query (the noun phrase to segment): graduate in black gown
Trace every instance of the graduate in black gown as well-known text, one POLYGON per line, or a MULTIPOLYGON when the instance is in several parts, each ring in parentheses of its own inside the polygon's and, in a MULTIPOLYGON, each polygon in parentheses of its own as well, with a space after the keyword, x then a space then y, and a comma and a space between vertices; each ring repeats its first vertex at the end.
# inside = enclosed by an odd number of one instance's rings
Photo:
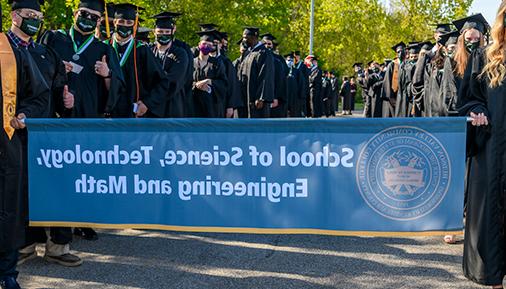
POLYGON ((404 42, 400 42, 391 48, 397 53, 397 58, 389 64, 386 69, 383 81, 382 94, 383 105, 382 108, 382 117, 388 118, 389 117, 395 117, 395 113, 396 111, 395 106, 397 101, 397 97, 401 94, 400 80, 402 71, 406 58, 406 46, 404 42))
POLYGON ((113 3, 107 3, 106 6, 106 10, 105 8, 104 13, 101 18, 100 23, 96 28, 95 37, 101 41, 105 41, 111 38, 111 37, 114 32, 114 14, 115 12, 113 3), (107 30, 107 26, 108 24, 109 31, 107 30), (107 16, 106 14, 105 12, 107 12, 107 16))
POLYGON ((225 118, 231 118, 236 117, 239 109, 244 106, 240 91, 240 86, 239 81, 237 76, 238 74, 236 67, 228 55, 228 32, 220 32, 221 39, 219 47, 220 47, 218 58, 220 58, 224 63, 227 76, 228 85, 227 94, 225 101, 225 118))
POLYGON ((224 117, 219 113, 223 111, 223 105, 227 91, 227 77, 223 63, 216 58, 210 56, 211 51, 216 49, 214 41, 218 32, 214 30, 196 32, 200 37, 200 41, 198 46, 199 54, 193 61, 194 68, 193 85, 193 94, 195 109, 195 117, 206 118, 215 118, 224 117))
MULTIPOLYGON (((41 73, 51 91, 51 95, 48 100, 48 106, 44 114, 45 118, 66 117, 71 116, 74 100, 74 95, 68 90, 65 66, 61 59, 53 49, 34 42, 32 37, 35 36, 40 28, 43 15, 40 9, 40 0, 25 0, 23 1, 14 1, 12 5, 12 25, 7 34, 12 46, 18 49, 25 50, 29 52, 41 73)), ((69 244, 72 239, 72 232, 71 228, 60 228, 54 227, 50 228, 50 239, 47 238, 45 228, 41 227, 27 227, 26 244, 20 252, 18 264, 22 264, 25 260, 36 257, 36 243, 41 243, 46 244, 45 257, 46 260, 67 266, 79 266, 83 261, 77 256, 70 253, 69 244)), ((28 148, 24 145, 23 150, 25 163, 24 166, 24 193, 28 196, 28 173, 27 169, 28 165, 27 156, 28 148)))
POLYGON ((331 70, 330 73, 331 94, 331 99, 330 110, 331 116, 335 116, 339 109, 338 110, 338 106, 339 100, 338 102, 339 96, 339 82, 337 77, 335 71, 331 70))
POLYGON ((302 109, 303 109, 304 116, 309 117, 312 115, 311 108, 309 93, 309 77, 310 71, 305 64, 303 59, 301 57, 301 52, 299 51, 294 51, 295 61, 295 68, 299 71, 300 71, 303 78, 302 78, 305 83, 301 84, 303 91, 305 104, 302 109))
POLYGON ((126 91, 123 93, 120 102, 122 104, 115 109, 114 114, 121 117, 164 117, 168 100, 167 92, 169 83, 166 75, 160 63, 155 57, 150 48, 134 38, 134 31, 138 24, 138 12, 141 8, 131 4, 115 4, 115 32, 109 43, 117 54, 124 77, 126 85, 126 91))
POLYGON ((324 107, 322 95, 322 71, 318 65, 318 61, 317 57, 313 55, 306 56, 305 62, 310 71, 309 78, 309 95, 311 107, 311 111, 312 113, 311 117, 316 118, 321 118, 324 114, 324 107))
POLYGON ((358 62, 354 66, 355 71, 357 74, 357 83, 358 85, 361 89, 362 98, 364 106, 364 117, 369 118, 371 117, 371 111, 372 111, 370 95, 369 96, 366 77, 366 73, 369 68, 374 61, 371 61, 367 63, 367 68, 365 71, 360 67, 361 65, 357 67, 358 62))
POLYGON ((288 74, 286 79, 287 87, 287 91, 288 113, 289 117, 303 117, 302 108, 304 97, 305 96, 301 96, 301 90, 299 78, 300 78, 300 71, 294 68, 294 57, 293 53, 285 54, 285 61, 288 68, 288 74))
POLYGON ((80 118, 94 118, 108 116, 115 116, 114 112, 120 107, 125 106, 124 99, 120 98, 125 92, 125 84, 122 72, 116 55, 112 48, 94 37, 95 30, 105 9, 103 1, 97 0, 82 0, 74 14, 74 25, 68 30, 48 31, 43 35, 41 43, 55 50, 65 63, 67 71, 69 89, 74 95, 75 101, 72 116, 80 118))
POLYGON ((241 65, 241 85, 245 92, 247 101, 245 104, 248 109, 248 118, 268 118, 270 115, 270 105, 273 101, 275 97, 274 93, 275 75, 275 69, 274 58, 271 51, 267 49, 263 43, 259 39, 259 29, 255 27, 245 27, 242 37, 244 42, 248 47, 248 53, 244 58, 241 65))
POLYGON ((232 62, 225 53, 224 46, 224 37, 228 37, 226 33, 217 31, 215 37, 214 41, 216 49, 209 54, 214 57, 220 61, 225 69, 225 71, 227 78, 227 91, 220 108, 221 110, 219 114, 219 117, 233 118, 236 110, 242 106, 242 101, 238 93, 239 85, 237 77, 237 72, 232 62))
POLYGON ((26 133, 24 119, 29 118, 44 117, 47 113, 50 91, 36 64, 28 51, 12 47, 6 35, 2 33, 0 37, 0 60, 5 66, 1 68, 0 87, 0 101, 2 109, 2 117, 0 117, 0 150, 1 154, 0 169, 0 202, 2 206, 0 210, 0 265, 0 284, 2 288, 19 289, 20 287, 16 280, 18 275, 16 268, 18 257, 18 249, 25 245, 25 230, 28 224, 28 196, 23 190, 23 181, 26 171, 24 167, 26 163, 24 159, 23 149, 26 145, 26 133))
POLYGON ((420 50, 420 43, 416 42, 411 42, 407 47, 408 56, 406 61, 400 66, 399 75, 399 92, 396 99, 395 113, 395 117, 409 117, 414 114, 413 109, 412 79, 416 68, 416 62, 417 62, 420 50))
POLYGON ((341 86, 340 92, 339 94, 342 99, 343 106, 343 110, 342 115, 348 115, 351 111, 351 86, 349 78, 346 76, 343 77, 343 82, 341 86))
POLYGON ((332 99, 331 98, 332 90, 330 78, 330 72, 328 71, 323 71, 322 76, 322 97, 324 110, 324 114, 326 117, 330 117, 332 115, 331 110, 332 99))
POLYGON ((366 72, 365 78, 368 97, 370 100, 370 110, 371 108, 370 114, 372 118, 378 118, 382 117, 382 102, 381 93, 383 82, 383 78, 381 74, 381 70, 380 66, 377 62, 373 61, 366 72))
POLYGON ((167 101, 164 116, 168 118, 180 118, 185 116, 184 109, 185 88, 188 65, 188 59, 187 54, 183 48, 179 47, 174 44, 175 30, 175 19, 181 15, 180 13, 168 12, 163 12, 153 16, 156 21, 154 33, 155 33, 156 43, 153 45, 152 50, 155 56, 159 61, 166 74, 168 84, 168 88, 165 92, 167 101))
POLYGON ((506 195, 505 190, 506 184, 505 175, 506 145, 506 114, 504 110, 506 103, 505 99, 506 91, 504 71, 506 60, 504 54, 504 14, 506 10, 506 5, 504 1, 500 6, 496 23, 492 30, 493 44, 488 48, 486 58, 483 51, 479 46, 484 40, 483 36, 487 31, 487 24, 482 15, 468 17, 454 22, 456 27, 461 33, 461 38, 469 54, 459 94, 458 107, 460 115, 473 117, 473 121, 468 130, 468 153, 472 158, 469 176, 463 263, 464 275, 469 279, 479 284, 501 288, 506 274, 506 235, 505 215, 506 195))
POLYGON ((271 106, 270 117, 275 118, 283 118, 287 116, 287 96, 286 79, 288 72, 288 68, 285 61, 283 57, 276 53, 275 50, 276 45, 275 43, 276 37, 270 33, 266 33, 261 35, 262 41, 267 49, 271 50, 274 58, 275 74, 275 91, 274 93, 275 97, 271 106))
POLYGON ((245 86, 243 86, 242 75, 242 71, 241 69, 243 60, 248 55, 248 49, 247 44, 240 39, 236 43, 239 47, 240 56, 235 60, 233 62, 234 67, 236 71, 236 74, 238 87, 236 91, 237 95, 236 97, 241 100, 241 106, 237 110, 237 114, 239 118, 247 118, 248 116, 247 94, 247 90, 245 86))
POLYGON ((447 111, 447 115, 454 116, 458 114, 456 110, 457 97, 457 93, 460 87, 461 82, 461 78, 456 75, 455 70, 456 63, 454 59, 456 49, 459 35, 460 35, 459 31, 453 31, 442 36, 441 43, 442 43, 445 56, 443 68, 443 73, 441 87, 441 92, 445 105, 447 111))

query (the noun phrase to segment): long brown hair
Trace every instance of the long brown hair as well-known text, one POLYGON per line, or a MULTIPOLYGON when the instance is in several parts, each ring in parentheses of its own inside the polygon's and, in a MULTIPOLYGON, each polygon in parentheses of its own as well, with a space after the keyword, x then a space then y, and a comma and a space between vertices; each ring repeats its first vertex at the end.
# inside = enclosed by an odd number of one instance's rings
POLYGON ((483 70, 482 75, 486 75, 490 81, 490 87, 494 88, 499 86, 503 81, 506 77, 506 67, 505 63, 506 59, 506 55, 505 34, 506 28, 504 25, 504 21, 506 10, 506 0, 503 0, 499 8, 495 23, 491 31, 491 35, 493 39, 493 42, 487 50, 486 54, 487 56, 487 63, 483 70))
MULTIPOLYGON (((465 33, 471 29, 467 29, 463 31, 462 32, 458 39, 457 44, 456 50, 455 54, 454 59, 456 63, 455 71, 457 75, 458 76, 462 78, 463 78, 468 62, 470 53, 468 51, 465 45, 465 33)), ((484 37, 482 33, 480 32, 481 36, 480 43, 480 47, 483 47, 484 43, 484 37)))

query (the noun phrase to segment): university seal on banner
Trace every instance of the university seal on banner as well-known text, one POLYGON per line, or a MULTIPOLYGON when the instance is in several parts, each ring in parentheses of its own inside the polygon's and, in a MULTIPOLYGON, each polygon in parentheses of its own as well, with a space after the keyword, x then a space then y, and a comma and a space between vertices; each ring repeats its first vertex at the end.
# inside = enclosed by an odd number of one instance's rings
POLYGON ((448 191, 451 177, 451 167, 448 153, 436 137, 425 131, 416 127, 402 126, 387 129, 376 135, 367 142, 360 152, 357 165, 357 184, 362 197, 371 208, 379 214, 387 218, 402 221, 414 220, 423 217, 438 207, 448 191))

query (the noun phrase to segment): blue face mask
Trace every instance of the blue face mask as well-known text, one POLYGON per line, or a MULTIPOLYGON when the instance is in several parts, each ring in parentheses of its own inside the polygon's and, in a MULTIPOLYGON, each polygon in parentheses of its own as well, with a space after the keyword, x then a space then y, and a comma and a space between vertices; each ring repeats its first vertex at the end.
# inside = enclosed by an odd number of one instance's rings
POLYGON ((292 68, 294 65, 294 61, 292 60, 287 60, 286 63, 289 68, 292 68))

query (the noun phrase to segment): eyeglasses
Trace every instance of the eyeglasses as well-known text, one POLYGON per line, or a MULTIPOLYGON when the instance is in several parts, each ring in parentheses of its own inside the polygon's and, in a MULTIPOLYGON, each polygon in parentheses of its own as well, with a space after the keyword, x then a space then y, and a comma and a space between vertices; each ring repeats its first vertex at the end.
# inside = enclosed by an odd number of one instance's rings
POLYGON ((101 17, 97 15, 90 13, 84 10, 79 10, 79 14, 81 17, 89 19, 93 21, 97 21, 100 20, 101 17))
POLYGON ((43 15, 35 13, 36 12, 28 12, 22 11, 20 14, 18 11, 17 15, 23 18, 27 18, 40 20, 43 21, 44 19, 43 15))

